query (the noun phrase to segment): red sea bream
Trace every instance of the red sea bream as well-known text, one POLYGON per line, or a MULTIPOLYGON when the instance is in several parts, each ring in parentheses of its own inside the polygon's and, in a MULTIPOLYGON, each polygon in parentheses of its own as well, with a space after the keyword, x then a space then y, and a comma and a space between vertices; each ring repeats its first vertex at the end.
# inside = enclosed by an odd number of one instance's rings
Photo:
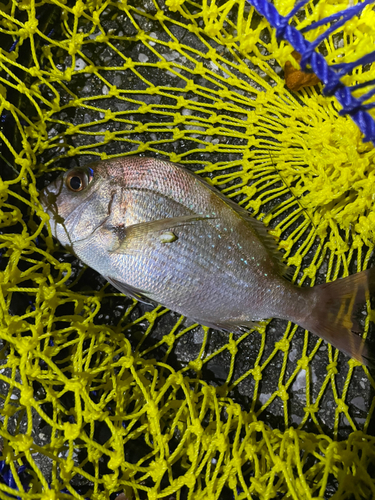
POLYGON ((206 326, 233 332, 251 326, 254 321, 273 317, 289 320, 320 336, 350 356, 365 364, 370 364, 371 358, 367 345, 358 334, 359 328, 351 313, 365 301, 368 290, 374 288, 375 270, 371 269, 334 282, 313 287, 298 287, 285 279, 285 269, 276 250, 276 244, 263 225, 196 175, 178 165, 162 160, 134 156, 99 162, 70 170, 46 187, 41 194, 41 201, 50 218, 53 235, 84 262, 99 272, 119 290, 129 296, 139 299, 149 298, 206 326))

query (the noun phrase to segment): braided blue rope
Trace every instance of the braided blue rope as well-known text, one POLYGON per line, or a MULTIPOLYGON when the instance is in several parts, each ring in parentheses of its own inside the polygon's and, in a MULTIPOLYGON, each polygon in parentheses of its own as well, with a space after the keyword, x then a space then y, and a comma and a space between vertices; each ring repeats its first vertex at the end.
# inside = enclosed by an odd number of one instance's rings
POLYGON ((334 95, 343 108, 339 115, 349 114, 364 135, 364 142, 372 141, 375 146, 375 120, 366 110, 375 107, 375 103, 364 104, 364 102, 375 94, 375 87, 359 98, 352 96, 352 91, 374 84, 374 80, 356 85, 350 88, 345 86, 339 79, 360 65, 371 63, 375 61, 375 51, 368 54, 353 63, 342 63, 329 66, 322 54, 315 51, 321 42, 355 15, 359 15, 366 6, 375 2, 375 0, 366 0, 362 3, 344 10, 314 23, 300 31, 289 25, 290 20, 299 10, 307 4, 309 0, 303 0, 297 3, 290 13, 286 16, 281 16, 273 5, 266 0, 247 0, 276 30, 276 37, 286 39, 301 55, 301 69, 304 70, 308 64, 324 85, 323 94, 328 95, 334 95), (309 42, 303 37, 302 32, 306 32, 327 23, 337 21, 313 42, 309 42))

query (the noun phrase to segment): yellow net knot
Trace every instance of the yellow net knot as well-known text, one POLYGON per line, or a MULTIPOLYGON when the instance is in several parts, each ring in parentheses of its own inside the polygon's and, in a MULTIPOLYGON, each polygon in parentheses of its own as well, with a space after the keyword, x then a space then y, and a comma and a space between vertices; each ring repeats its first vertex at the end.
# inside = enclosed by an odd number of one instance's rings
POLYGON ((13 235, 11 243, 12 247, 16 249, 17 250, 21 251, 29 246, 29 239, 26 239, 24 235, 13 235))
POLYGON ((259 365, 255 367, 252 370, 253 379, 256 381, 260 381, 262 378, 262 371, 260 366, 259 365))
MULTIPOLYGON (((290 251, 294 243, 293 240, 289 239, 287 240, 280 240, 278 243, 278 247, 286 251, 290 251)), ((269 231, 270 233, 272 232, 270 231, 269 231)), ((273 235, 273 232, 272 233, 273 235)))
POLYGON ((348 408, 349 408, 347 404, 341 399, 337 399, 336 401, 337 407, 337 412, 348 413, 348 408))
POLYGON ((374 212, 370 212, 367 216, 360 216, 358 221, 355 225, 355 231, 360 234, 359 235, 368 237, 372 237, 375 225, 375 214, 374 212))
POLYGON ((254 445, 250 444, 247 444, 245 447, 245 451, 247 459, 251 461, 253 459, 254 455, 257 455, 257 449, 254 445))
POLYGON ((154 481, 156 482, 161 479, 165 472, 168 468, 168 464, 167 463, 164 459, 161 459, 150 463, 150 474, 154 481))
MULTIPOLYGON (((70 82, 72 77, 73 71, 74 70, 70 67, 69 67, 63 72, 63 76, 62 79, 67 80, 65 81, 70 82)), ((69 53, 70 53, 71 50, 69 48, 69 53)), ((70 54, 70 55, 74 55, 72 54, 70 54)), ((61 80, 61 75, 60 78, 61 80)), ((75 150, 74 151, 75 153, 75 150)))
POLYGON ((262 205, 262 201, 260 199, 257 199, 249 201, 247 208, 249 209, 253 209, 255 213, 258 213, 261 205, 262 205))
POLYGON ((318 412, 319 408, 315 405, 308 405, 304 407, 304 411, 309 414, 313 414, 318 412))
POLYGON ((205 72, 205 69, 202 62, 197 62, 196 65, 196 72, 201 75, 203 76, 205 72))
POLYGON ((135 130, 137 133, 141 133, 145 132, 148 128, 148 125, 146 124, 139 124, 135 129, 135 130))
POLYGON ((350 250, 349 244, 342 240, 342 238, 338 236, 339 237, 335 238, 335 246, 337 247, 335 253, 336 255, 340 256, 345 254, 350 250))
POLYGON ((334 362, 328 364, 326 368, 326 369, 330 376, 335 375, 338 373, 337 367, 337 363, 336 361, 332 361, 334 362))
POLYGON ((198 372, 202 370, 203 362, 201 359, 197 359, 189 362, 189 368, 193 369, 194 371, 198 372))
MULTIPOLYGON (((109 90, 108 92, 108 96, 118 97, 119 95, 119 90, 116 85, 112 85, 109 90)), ((111 120, 115 115, 111 110, 106 110, 105 115, 106 118, 107 116, 107 112, 110 111, 111 120)))
POLYGON ((277 392, 281 400, 284 402, 288 401, 289 397, 288 393, 284 385, 280 385, 279 390, 277 392))
POLYGON ((200 420, 197 418, 194 419, 193 418, 190 426, 190 429, 191 433, 196 434, 194 435, 201 436, 204 432, 200 420))
POLYGON ((208 386, 206 385, 202 387, 201 391, 203 395, 206 400, 206 404, 209 404, 209 401, 214 397, 215 389, 214 387, 208 386))
POLYGON ((40 287, 39 292, 40 296, 40 300, 50 302, 55 298, 56 292, 56 288, 53 286, 47 286, 45 285, 40 287))
POLYGON ((15 437, 10 440, 10 443, 15 451, 16 454, 23 453, 29 451, 33 444, 33 440, 32 437, 24 434, 17 434, 15 437))
POLYGON ((227 348, 231 355, 234 356, 238 351, 237 345, 234 339, 230 339, 227 345, 227 348))
POLYGON ((166 17, 163 11, 162 10, 158 10, 158 11, 155 15, 155 19, 159 21, 161 21, 165 20, 166 17))
POLYGON ((183 384, 183 375, 180 373, 173 373, 171 374, 170 374, 167 380, 171 385, 175 385, 180 386, 183 384))
POLYGON ((300 369, 307 370, 308 368, 309 362, 309 358, 307 356, 303 356, 302 358, 298 360, 297 365, 300 369))
POLYGON ((283 352, 287 352, 289 348, 289 344, 290 344, 288 339, 285 338, 275 343, 275 347, 278 349, 283 352))
MULTIPOLYGON (((186 453, 190 463, 193 463, 198 453, 198 452, 195 440, 194 442, 190 442, 188 446, 187 447, 186 453)), ((180 485, 181 486, 182 486, 181 482, 180 485)))
POLYGON ((150 143, 146 142, 147 143, 142 143, 138 144, 137 153, 138 154, 148 150, 150 146, 150 143))
POLYGON ((77 125, 70 125, 70 126, 66 128, 65 134, 68 135, 74 135, 78 133, 79 133, 79 126, 77 125))
POLYGON ((57 498, 58 498, 56 493, 54 490, 50 490, 46 492, 43 492, 39 498, 42 500, 57 500, 57 498))
POLYGON ((77 0, 75 5, 72 9, 72 11, 73 15, 77 17, 81 17, 85 9, 85 4, 81 1, 83 0, 77 0))
MULTIPOLYGON (((103 484, 106 490, 108 491, 112 491, 114 487, 116 488, 117 481, 118 477, 117 473, 113 473, 115 474, 105 474, 102 476, 103 484)), ((102 498, 103 500, 107 500, 109 496, 103 495, 102 498)))
POLYGON ((96 25, 100 24, 100 12, 96 11, 95 10, 92 14, 92 21, 94 25, 96 25))
POLYGON ((156 404, 151 400, 149 400, 146 406, 146 410, 149 416, 151 422, 149 423, 154 424, 155 419, 159 420, 158 419, 159 415, 159 412, 156 404))
POLYGON ((126 356, 124 356, 121 361, 122 365, 123 366, 128 369, 134 365, 134 357, 130 355, 126 356))
POLYGON ((170 156, 170 161, 173 162, 179 163, 181 160, 181 156, 175 153, 171 153, 170 156))
POLYGON ((90 446, 87 447, 88 459, 88 460, 95 463, 96 462, 98 462, 102 455, 102 451, 93 446, 88 445, 90 446))
POLYGON ((31 163, 29 159, 25 158, 16 157, 14 161, 19 165, 24 168, 32 166, 31 165, 31 163))
POLYGON ((158 66, 159 68, 168 70, 172 68, 170 68, 170 63, 164 60, 161 60, 158 64, 158 66))
POLYGON ((184 477, 184 482, 186 486, 190 489, 194 489, 193 488, 196 482, 196 478, 193 472, 191 471, 190 471, 186 473, 184 477))
MULTIPOLYGON (((7 357, 7 367, 11 368, 15 368, 19 366, 20 358, 11 353, 9 353, 7 357)), ((16 328, 20 326, 20 322, 16 322, 16 328)), ((1 409, 4 411, 5 407, 1 409)), ((1 284, 1 280, 0 282, 1 284)))
MULTIPOLYGON (((32 337, 23 337, 18 340, 17 348, 18 352, 21 356, 27 356, 29 353, 33 351, 36 346, 38 342, 38 340, 32 337)), ((33 398, 33 393, 31 389, 31 398, 33 398)))
POLYGON ((350 358, 352 359, 349 359, 347 363, 348 363, 349 367, 352 367, 353 368, 362 366, 362 363, 360 361, 350 358))
MULTIPOLYGON (((33 67, 29 68, 29 74, 34 77, 38 77, 40 74, 40 69, 37 67, 33 67)), ((31 85, 32 89, 36 91, 38 90, 38 86, 36 85, 37 86, 31 85)), ((40 125, 42 125, 41 122, 40 125)))
POLYGON ((42 371, 39 365, 37 364, 30 364, 28 363, 25 368, 25 372, 27 376, 31 379, 35 380, 36 379, 42 374, 42 371))
POLYGON ((176 140, 183 138, 185 134, 184 131, 181 130, 176 128, 176 129, 173 130, 173 139, 176 140))
POLYGON ((185 0, 166 0, 165 5, 173 12, 175 12, 179 10, 179 9, 183 4, 185 0))
POLYGON ((214 446, 221 452, 227 451, 226 450, 228 446, 228 440, 225 434, 221 433, 219 434, 218 434, 214 437, 213 442, 214 446))
POLYGON ((115 470, 121 466, 121 465, 124 461, 124 456, 121 450, 116 450, 115 452, 111 454, 111 457, 108 463, 108 467, 113 470, 115 470))
MULTIPOLYGON (((160 92, 160 88, 155 86, 150 82, 150 86, 147 89, 147 94, 152 95, 158 94, 160 92)), ((174 119, 176 118, 174 117, 173 117, 174 119)))
POLYGON ((135 62, 130 58, 126 58, 125 62, 123 64, 124 69, 130 69, 134 67, 135 66, 135 62))
MULTIPOLYGON (((194 92, 196 88, 196 86, 193 80, 189 79, 186 83, 185 90, 187 92, 192 91, 194 92)), ((220 104, 218 103, 217 103, 215 104, 220 104)))
POLYGON ((99 34, 96 38, 96 42, 97 41, 100 43, 107 43, 109 40, 109 36, 104 33, 99 34))
MULTIPOLYGON (((68 391, 77 392, 75 393, 81 394, 85 393, 86 389, 85 384, 86 386, 86 380, 84 376, 84 375, 83 371, 82 373, 77 373, 77 378, 65 381, 65 389, 68 391)), ((80 324, 76 324, 77 331, 78 330, 80 330, 80 324)))
POLYGON ((30 19, 24 24, 24 28, 18 31, 22 39, 28 36, 32 35, 36 32, 38 25, 38 19, 36 18, 32 18, 34 19, 30 19))
POLYGON ((109 142, 115 139, 115 133, 108 130, 106 130, 104 136, 104 142, 108 143, 109 142))
POLYGON ((63 481, 68 482, 72 479, 72 472, 74 465, 74 463, 73 459, 69 458, 60 464, 60 475, 63 480, 63 481))
MULTIPOLYGON (((213 1, 209 7, 204 11, 204 17, 209 19, 213 19, 218 17, 219 11, 219 9, 217 5, 215 5, 215 1, 213 1)), ((207 19, 204 20, 207 22, 207 19)))
POLYGON ((302 261, 302 257, 300 254, 296 254, 296 255, 288 259, 288 265, 293 265, 297 267, 298 267, 301 265, 302 261))
POLYGON ((280 457, 276 456, 274 458, 274 463, 273 470, 274 470, 279 473, 282 472, 284 472, 286 468, 286 464, 285 463, 280 457))
POLYGON ((144 316, 147 321, 152 324, 153 323, 155 322, 158 316, 157 312, 158 311, 154 310, 150 312, 146 312, 144 316))
POLYGON ((65 422, 63 426, 65 438, 67 440, 74 440, 78 438, 80 434, 80 426, 77 424, 72 424, 68 422, 65 422))
POLYGON ((4 109, 9 110, 13 107, 11 103, 3 98, 2 96, 6 97, 7 89, 6 91, 5 87, 1 86, 0 89, 1 89, 0 96, 0 101, 1 105, 4 109))
MULTIPOLYGON (((228 479, 228 484, 230 488, 234 491, 237 486, 238 483, 237 478, 237 474, 238 473, 234 472, 232 473, 231 473, 228 479)), ((232 459, 233 468, 234 467, 238 470, 239 470, 242 464, 240 459, 239 458, 236 458, 232 459)))
MULTIPOLYGON (((68 52, 70 56, 74 55, 81 49, 84 38, 84 33, 79 33, 79 32, 75 34, 75 35, 72 39, 72 40, 69 44, 68 52)), ((73 72, 72 68, 68 68, 73 72)))
POLYGON ((312 264, 310 264, 310 266, 305 270, 304 274, 310 278, 312 279, 316 276, 317 270, 317 269, 316 265, 312 264))

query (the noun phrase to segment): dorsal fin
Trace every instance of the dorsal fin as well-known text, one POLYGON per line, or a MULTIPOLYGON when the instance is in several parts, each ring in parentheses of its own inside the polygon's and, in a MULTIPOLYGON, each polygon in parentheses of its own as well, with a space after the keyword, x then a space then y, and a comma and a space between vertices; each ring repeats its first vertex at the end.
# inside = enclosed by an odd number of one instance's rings
POLYGON ((279 274, 290 280, 293 275, 293 270, 282 261, 282 255, 279 249, 278 249, 276 240, 268 231, 264 223, 252 217, 250 213, 232 200, 224 195, 216 188, 206 181, 194 173, 186 169, 182 166, 178 164, 178 167, 182 168, 197 179, 223 200, 225 204, 238 214, 246 222, 259 238, 268 252, 270 256, 277 266, 279 274))

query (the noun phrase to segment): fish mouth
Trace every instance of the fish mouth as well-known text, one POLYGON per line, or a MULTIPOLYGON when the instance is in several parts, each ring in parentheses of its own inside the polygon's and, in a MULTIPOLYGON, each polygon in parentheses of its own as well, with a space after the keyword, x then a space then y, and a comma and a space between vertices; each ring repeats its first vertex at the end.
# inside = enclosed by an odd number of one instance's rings
POLYGON ((43 189, 39 193, 39 200, 42 207, 44 211, 49 217, 50 221, 49 221, 52 234, 55 237, 57 237, 57 227, 61 225, 64 226, 64 219, 59 213, 58 202, 58 198, 62 190, 63 184, 61 178, 57 178, 55 181, 49 184, 43 189))
POLYGON ((55 219, 59 218, 57 201, 63 189, 63 180, 60 175, 55 181, 50 183, 39 192, 39 199, 42 206, 44 210, 50 217, 55 219))

